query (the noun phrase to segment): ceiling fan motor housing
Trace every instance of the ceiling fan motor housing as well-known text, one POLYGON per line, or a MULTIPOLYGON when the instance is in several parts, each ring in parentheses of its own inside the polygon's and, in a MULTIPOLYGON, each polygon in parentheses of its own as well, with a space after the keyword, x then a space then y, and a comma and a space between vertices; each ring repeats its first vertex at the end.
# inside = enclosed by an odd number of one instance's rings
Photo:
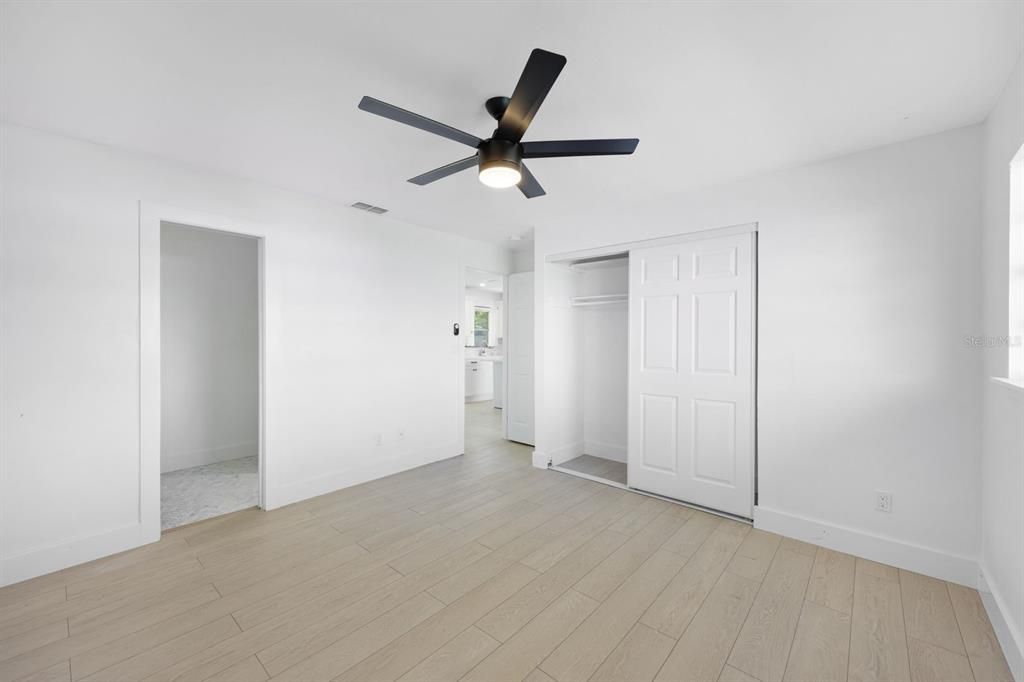
POLYGON ((504 167, 520 171, 522 158, 522 147, 519 143, 495 138, 491 138, 480 144, 479 151, 479 166, 480 170, 497 167, 504 167))

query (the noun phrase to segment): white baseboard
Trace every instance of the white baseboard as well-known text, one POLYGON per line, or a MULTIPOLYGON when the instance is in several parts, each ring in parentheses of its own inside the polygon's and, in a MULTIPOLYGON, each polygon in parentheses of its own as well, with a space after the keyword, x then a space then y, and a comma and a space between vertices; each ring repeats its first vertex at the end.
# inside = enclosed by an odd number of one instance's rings
POLYGON ((184 453, 162 453, 161 460, 161 473, 166 473, 183 469, 258 455, 258 442, 252 441, 215 448, 184 453))
MULTIPOLYGON (((131 549, 159 540, 159 533, 154 537, 147 537, 141 524, 133 524, 95 534, 62 540, 52 544, 33 548, 0 559, 0 586, 8 585, 131 549)), ((420 452, 382 457, 364 466, 338 471, 289 484, 270 487, 267 492, 267 510, 272 509, 313 497, 462 454, 459 444, 454 442, 448 445, 420 452)))
POLYGON ((413 453, 406 453, 369 458, 365 463, 344 469, 286 484, 276 484, 267 492, 266 509, 271 510, 283 506, 394 474, 410 469, 463 454, 459 442, 453 442, 447 445, 413 453))
POLYGON ((1014 679, 1019 682, 1024 682, 1024 634, 1019 630, 1020 625, 1013 622, 1012 618, 1008 618, 1011 613, 999 590, 989 583, 985 569, 981 566, 978 573, 978 590, 987 613, 1014 679))
POLYGON ((534 450, 532 454, 532 465, 536 468, 547 469, 550 462, 550 457, 544 453, 538 450, 534 450))
POLYGON ((66 539, 47 545, 32 548, 3 558, 0 562, 0 586, 9 585, 141 546, 159 540, 159 536, 146 538, 141 524, 135 523, 95 534, 66 539))
POLYGON ((754 527, 857 556, 974 588, 977 584, 978 566, 976 559, 947 553, 854 529, 805 518, 785 512, 759 506, 754 509, 754 527))
POLYGON ((583 447, 583 453, 597 457, 623 463, 627 463, 627 450, 625 445, 616 445, 591 441, 585 441, 583 447))
POLYGON ((548 452, 551 464, 556 466, 584 454, 583 446, 583 442, 574 442, 549 451, 548 452))

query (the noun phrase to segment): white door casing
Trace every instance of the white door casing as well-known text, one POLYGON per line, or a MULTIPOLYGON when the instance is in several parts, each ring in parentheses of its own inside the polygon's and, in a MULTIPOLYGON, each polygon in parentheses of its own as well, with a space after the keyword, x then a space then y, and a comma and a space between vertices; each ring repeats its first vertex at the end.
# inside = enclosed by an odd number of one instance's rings
POLYGON ((747 233, 631 250, 629 278, 629 345, 628 486, 752 519, 754 480, 754 396, 755 234, 747 233))
POLYGON ((534 445, 534 272, 526 272, 509 275, 506 296, 507 326, 505 339, 507 368, 506 413, 508 440, 534 445))
POLYGON ((140 478, 139 519, 141 543, 158 541, 161 535, 160 474, 161 427, 161 259, 160 236, 162 221, 257 238, 258 242, 258 302, 259 346, 258 435, 259 441, 258 472, 260 507, 267 510, 277 508, 274 483, 275 460, 267 446, 270 427, 266 418, 267 388, 270 381, 267 358, 267 321, 266 225, 219 216, 197 211, 139 201, 140 384, 140 478))

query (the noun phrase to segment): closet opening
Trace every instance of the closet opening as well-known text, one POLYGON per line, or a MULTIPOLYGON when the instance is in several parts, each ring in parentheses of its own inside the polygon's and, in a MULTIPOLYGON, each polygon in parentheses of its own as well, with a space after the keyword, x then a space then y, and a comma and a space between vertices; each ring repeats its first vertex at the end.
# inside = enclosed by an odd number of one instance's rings
POLYGON ((628 283, 629 253, 618 253, 593 258, 583 258, 562 265, 566 281, 567 305, 566 333, 571 337, 575 352, 574 392, 579 401, 578 426, 582 439, 570 458, 551 463, 554 470, 618 487, 627 488, 627 420, 628 346, 628 283))
POLYGON ((544 375, 545 423, 534 464, 570 474, 749 520, 754 514, 756 455, 756 307, 757 225, 747 224, 550 256, 544 266, 544 375))

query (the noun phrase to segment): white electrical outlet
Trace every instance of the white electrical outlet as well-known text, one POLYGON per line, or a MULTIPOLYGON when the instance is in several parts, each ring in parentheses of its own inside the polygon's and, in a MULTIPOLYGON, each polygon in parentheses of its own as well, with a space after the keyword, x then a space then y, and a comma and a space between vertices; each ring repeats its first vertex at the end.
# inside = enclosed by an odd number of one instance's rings
POLYGON ((381 433, 377 433, 376 436, 376 445, 380 446, 381 445, 383 444, 383 434, 381 433))
POLYGON ((876 504, 875 509, 882 512, 888 513, 892 513, 893 497, 892 493, 880 491, 876 491, 876 504))

